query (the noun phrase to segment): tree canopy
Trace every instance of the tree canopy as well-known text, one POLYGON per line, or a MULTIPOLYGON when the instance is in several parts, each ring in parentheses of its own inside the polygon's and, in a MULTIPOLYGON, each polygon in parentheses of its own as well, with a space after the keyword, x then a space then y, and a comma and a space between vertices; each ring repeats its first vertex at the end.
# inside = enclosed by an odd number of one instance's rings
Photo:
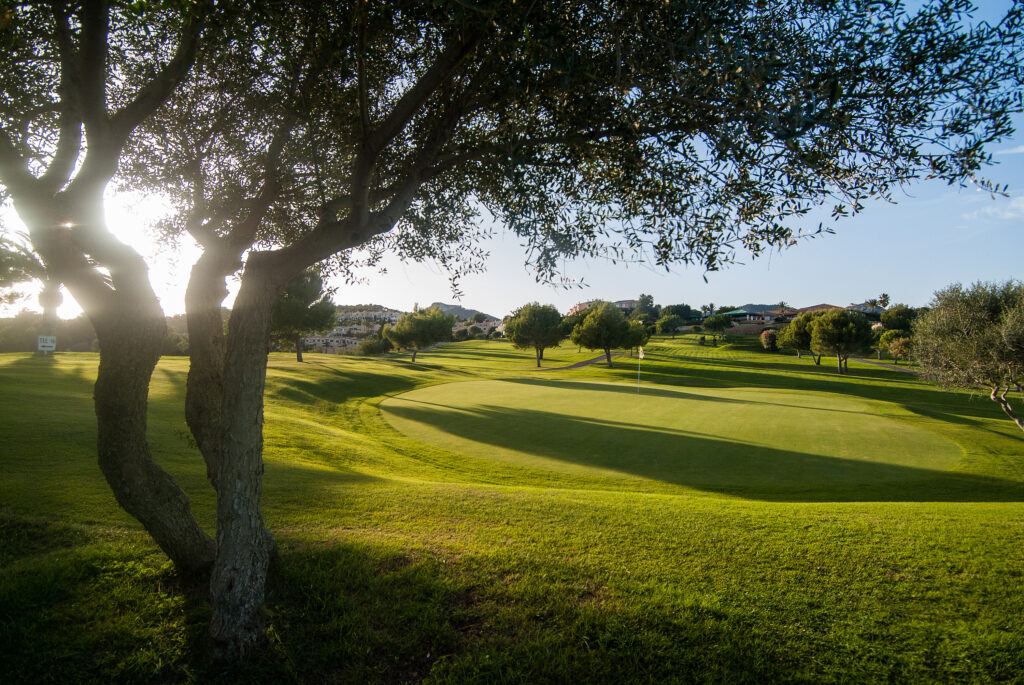
POLYGON ((445 314, 437 305, 426 309, 418 309, 414 312, 403 314, 393 326, 385 326, 382 332, 384 338, 388 340, 396 349, 406 349, 411 351, 411 361, 415 362, 417 351, 434 344, 451 339, 455 316, 451 314, 445 314))
POLYGON ((573 343, 593 350, 600 349, 604 351, 608 366, 612 367, 611 349, 626 346, 630 340, 629 335, 630 327, 629 322, 617 306, 609 302, 598 302, 590 307, 582 321, 575 326, 570 337, 573 343))
POLYGON ((291 339, 295 346, 297 361, 302 362, 302 339, 304 335, 329 329, 335 325, 337 320, 335 306, 330 299, 331 292, 325 291, 322 276, 314 270, 307 269, 287 283, 281 291, 273 309, 271 321, 271 333, 291 339))
POLYGON ((990 391, 990 396, 1023 431, 1024 422, 1015 412, 1006 396, 1011 391, 1024 393, 1024 284, 1012 281, 1004 283, 976 283, 968 288, 955 284, 936 292, 929 309, 915 321, 913 354, 925 375, 948 387, 980 387, 990 391))
POLYGON ((828 353, 836 355, 839 374, 844 373, 849 355, 869 348, 874 340, 869 319, 861 312, 842 309, 829 309, 812 319, 809 325, 811 350, 819 354, 828 353))
POLYGON ((534 348, 536 355, 536 363, 540 368, 544 349, 555 346, 567 336, 562 327, 562 316, 553 305, 541 305, 535 302, 523 306, 516 310, 505 322, 505 336, 518 348, 534 348))
POLYGON ((345 277, 388 254, 435 260, 457 277, 483 265, 478 239, 490 230, 477 216, 485 210, 527 247, 527 260, 541 279, 558 280, 565 257, 598 255, 720 268, 744 251, 757 255, 827 228, 805 225, 808 211, 825 204, 836 218, 859 211, 868 197, 886 197, 913 178, 926 176, 1001 190, 978 176, 990 159, 986 146, 1012 133, 1011 115, 1021 109, 1022 4, 1015 3, 1000 23, 972 23, 962 0, 939 0, 912 11, 896 0, 862 3, 785 2, 658 3, 613 1, 428 3, 404 0, 367 4, 102 1, 12 4, 1 16, 0 186, 29 228, 35 250, 88 314, 99 340, 101 363, 95 391, 100 464, 117 498, 185 573, 211 573, 211 642, 225 658, 244 658, 266 640, 261 609, 265 575, 275 544, 259 513, 262 446, 260 422, 270 318, 277 291, 304 269, 326 260, 345 277), (153 459, 146 432, 146 392, 167 328, 142 257, 107 229, 103 192, 111 184, 165 194, 176 210, 160 228, 171 237, 188 233, 204 249, 187 286, 191 363, 184 412, 218 495, 218 541, 199 527, 183 492, 153 459), (241 269, 241 284, 226 331, 221 313, 227 278, 241 269))

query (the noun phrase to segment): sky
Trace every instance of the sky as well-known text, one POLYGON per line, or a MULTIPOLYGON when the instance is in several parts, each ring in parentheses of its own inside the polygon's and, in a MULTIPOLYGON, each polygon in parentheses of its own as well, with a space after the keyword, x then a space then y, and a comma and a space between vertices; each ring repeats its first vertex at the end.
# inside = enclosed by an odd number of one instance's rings
MULTIPOLYGON (((434 263, 403 263, 395 258, 386 262, 387 273, 365 272, 366 282, 352 285, 338 284, 333 300, 339 304, 379 304, 405 311, 434 302, 454 302, 499 317, 530 301, 553 304, 563 313, 579 301, 595 299, 634 299, 642 293, 652 294, 657 304, 728 305, 787 303, 795 308, 823 303, 843 306, 888 293, 893 301, 926 306, 935 291, 955 282, 994 281, 1024 278, 1024 146, 1024 132, 994 149, 996 165, 988 169, 986 176, 1009 186, 1009 197, 994 197, 977 189, 952 187, 940 182, 920 182, 896 194, 897 204, 870 202, 858 216, 837 221, 835 235, 826 235, 708 274, 699 267, 676 267, 670 272, 645 264, 614 264, 594 259, 567 263, 563 272, 586 287, 566 289, 538 283, 524 265, 525 254, 516 237, 501 230, 485 246, 490 254, 485 273, 464 278, 460 283, 462 299, 454 298, 446 273, 434 263)), ((159 199, 110 195, 107 216, 113 231, 147 257, 155 290, 167 315, 183 313, 188 272, 200 253, 187 237, 174 247, 155 243, 147 226, 168 210, 159 199)), ((58 314, 68 319, 82 311, 67 293, 58 314)), ((20 220, 6 207, 2 217, 8 229, 21 230, 20 220)), ((23 307, 38 309, 32 298, 7 309, 6 316, 23 307)))

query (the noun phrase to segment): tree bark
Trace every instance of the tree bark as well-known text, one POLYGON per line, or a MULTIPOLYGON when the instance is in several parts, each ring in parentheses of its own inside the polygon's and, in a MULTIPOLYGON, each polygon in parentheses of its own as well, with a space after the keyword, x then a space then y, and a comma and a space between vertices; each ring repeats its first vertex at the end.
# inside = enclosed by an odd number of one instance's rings
POLYGON ((192 516, 189 499, 172 478, 154 462, 146 436, 149 384, 167 328, 163 317, 144 316, 133 310, 132 303, 125 303, 117 311, 106 316, 92 318, 100 348, 100 364, 94 391, 94 402, 98 425, 98 449, 99 465, 119 504, 140 522, 180 571, 188 575, 198 575, 208 570, 213 562, 216 549, 213 541, 201 528, 192 516))
POLYGON ((604 348, 607 363, 610 369, 612 367, 612 363, 611 354, 610 348, 604 348))
POLYGON ((224 368, 224 393, 222 409, 222 455, 217 467, 218 496, 217 517, 217 537, 218 553, 211 580, 210 594, 213 613, 209 632, 215 657, 229 661, 241 661, 259 651, 266 643, 266 618, 262 612, 267 571, 276 546, 273 537, 265 528, 260 511, 262 494, 263 404, 271 312, 280 285, 261 274, 259 255, 251 257, 230 319, 224 368))
POLYGON ((837 357, 838 371, 839 375, 844 373, 843 364, 843 359, 841 355, 842 354, 837 353, 837 357))
POLYGON ((997 385, 993 387, 991 394, 991 399, 999 404, 1003 410, 1023 432, 1024 430, 1024 421, 1014 411, 1008 400, 1006 398, 1009 388, 1003 390, 1000 394, 1001 387, 997 385))
POLYGON ((303 338, 301 333, 296 333, 295 336, 296 356, 297 362, 301 363, 303 362, 303 358, 302 354, 303 338))
POLYGON ((536 365, 538 368, 541 367, 542 352, 542 348, 538 347, 536 349, 535 347, 536 355, 536 365))
POLYGON ((411 355, 411 362, 414 363, 416 358, 417 350, 413 348, 411 355))

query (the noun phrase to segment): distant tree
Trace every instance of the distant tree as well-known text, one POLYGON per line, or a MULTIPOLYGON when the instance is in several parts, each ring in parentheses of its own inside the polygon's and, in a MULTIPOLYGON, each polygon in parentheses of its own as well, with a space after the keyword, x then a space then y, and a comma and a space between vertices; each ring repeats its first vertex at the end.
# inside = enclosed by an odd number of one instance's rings
POLYGON ((982 387, 990 391, 990 398, 1024 431, 1024 421, 1015 413, 1006 395, 1012 391, 1021 394, 1024 390, 1024 287, 1021 282, 1010 281, 1005 283, 976 283, 969 288, 955 284, 935 293, 929 310, 921 315, 914 324, 914 357, 926 376, 946 387, 982 387))
POLYGON ((875 314, 875 310, 879 307, 879 300, 875 298, 872 298, 865 301, 865 303, 870 309, 870 314, 875 314))
POLYGON ((483 335, 483 329, 478 326, 475 325, 468 327, 467 332, 471 338, 478 338, 483 335))
POLYGON ((782 300, 778 303, 779 317, 784 321, 787 316, 786 311, 790 308, 787 302, 782 300))
POLYGON ((778 348, 777 342, 778 336, 777 332, 773 329, 767 329, 762 332, 760 338, 763 349, 769 352, 776 352, 778 348))
POLYGON ((703 330, 701 326, 699 325, 692 325, 689 330, 692 333, 698 333, 702 331, 703 330))
POLYGON ((563 317, 553 305, 542 305, 535 302, 520 307, 506 321, 505 336, 519 349, 534 348, 536 355, 536 364, 540 368, 544 349, 555 346, 568 335, 562 325, 563 317))
POLYGON ((377 355, 385 353, 393 349, 392 344, 385 338, 377 336, 364 341, 357 347, 357 354, 365 356, 377 355))
POLYGON ((657 318, 657 312, 653 296, 648 294, 641 294, 637 300, 637 305, 630 314, 630 319, 643 322, 645 325, 657 318))
POLYGON ((608 302, 598 302, 588 309, 585 318, 574 328, 570 337, 573 343, 593 350, 600 349, 604 351, 608 366, 612 367, 611 349, 626 346, 629 329, 629 323, 617 306, 608 302))
POLYGON ((476 312, 471 318, 471 320, 477 323, 482 323, 487 320, 487 316, 481 312, 476 312))
POLYGON ((630 350, 631 357, 633 348, 637 348, 646 344, 650 336, 649 330, 638 321, 628 321, 629 325, 624 338, 622 345, 630 350))
POLYGON ((677 329, 683 325, 683 318, 674 314, 664 314, 656 321, 656 327, 658 335, 670 334, 674 338, 677 329))
POLYGON ((706 318, 703 323, 704 330, 714 335, 714 344, 717 345, 720 336, 724 336, 724 332, 729 328, 733 327, 733 323, 732 318, 724 314, 720 313, 706 318))
POLYGON ((880 322, 874 322, 871 327, 872 335, 875 342, 876 352, 876 358, 880 360, 881 356, 882 346, 880 340, 882 334, 885 330, 885 326, 880 322))
POLYGON ((917 315, 917 311, 905 304, 895 304, 890 308, 881 314, 880 319, 886 330, 903 330, 909 332, 912 328, 913 322, 917 315))
POLYGON ((878 302, 881 307, 886 308, 888 307, 890 301, 890 297, 888 293, 882 292, 878 297, 878 302))
POLYGON ((270 334, 294 341, 297 361, 302 363, 303 337, 312 333, 327 330, 336 324, 336 309, 330 298, 331 292, 325 290, 322 278, 315 270, 307 269, 291 280, 281 289, 271 315, 270 334))
POLYGON ((718 307, 715 311, 715 313, 722 314, 731 311, 736 310, 738 307, 730 305, 724 305, 718 307))
POLYGON ((870 323, 866 316, 861 312, 839 309, 829 309, 814 319, 811 325, 811 349, 819 354, 830 353, 836 355, 839 374, 844 373, 847 367, 849 355, 869 348, 873 340, 870 323))
POLYGON ((455 315, 446 314, 436 306, 423 310, 417 308, 411 313, 403 314, 393 326, 385 326, 383 332, 384 336, 395 348, 411 351, 411 361, 415 362, 417 352, 422 349, 438 342, 450 340, 452 336, 452 327, 455 322, 455 315))
POLYGON ((9 305, 27 296, 14 288, 37 280, 42 287, 38 300, 43 312, 42 327, 40 331, 47 335, 55 333, 58 319, 56 310, 61 303, 60 283, 52 278, 41 258, 33 251, 29 237, 22 234, 16 237, 4 235, 0 235, 0 292, 0 303, 9 305))
POLYGON ((669 315, 673 315, 678 316, 682 319, 684 323, 694 315, 694 311, 688 304, 676 304, 663 306, 660 311, 660 316, 663 317, 669 315))
POLYGON ((453 332, 453 340, 457 342, 466 341, 469 337, 469 331, 465 328, 461 328, 453 332))
POLYGON ((899 358, 909 359, 912 347, 912 339, 910 335, 907 331, 900 331, 894 330, 884 332, 879 341, 880 346, 884 346, 885 348, 893 358, 893 363, 898 365, 899 358))
POLYGON ((783 329, 778 339, 780 345, 797 351, 798 358, 802 358, 802 352, 810 352, 816 366, 820 365, 821 355, 813 352, 811 345, 811 328, 815 319, 822 315, 822 311, 800 313, 783 329))

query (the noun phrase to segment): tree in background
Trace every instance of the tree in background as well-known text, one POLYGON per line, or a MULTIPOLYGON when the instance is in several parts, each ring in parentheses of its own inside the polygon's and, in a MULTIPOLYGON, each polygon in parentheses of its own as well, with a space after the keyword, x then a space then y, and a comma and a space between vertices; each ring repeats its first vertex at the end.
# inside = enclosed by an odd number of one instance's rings
POLYGON ((439 342, 450 340, 452 336, 452 328, 455 322, 455 315, 445 314, 438 306, 433 306, 424 310, 417 308, 411 313, 403 314, 393 326, 385 326, 383 330, 383 337, 389 341, 395 348, 411 351, 411 361, 415 363, 417 351, 439 342))
POLYGON ((471 320, 477 323, 483 323, 488 318, 485 314, 481 312, 477 312, 472 316, 471 320))
POLYGON ((990 145, 1012 133, 1012 113, 1019 111, 1019 56, 1024 49, 1023 5, 1015 2, 1002 22, 974 22, 956 0, 940 0, 909 10, 896 0, 880 0, 867 11, 854 5, 816 1, 690 3, 608 2, 328 3, 299 0, 290 3, 156 2, 9 2, 0 61, 0 193, 11 197, 53 279, 64 284, 93 321, 102 357, 95 387, 99 464, 117 498, 185 574, 211 573, 211 645, 223 658, 245 659, 266 642, 263 590, 275 539, 262 521, 262 410, 271 312, 279 290, 302 270, 331 258, 346 273, 389 252, 410 259, 436 259, 461 274, 480 266, 481 211, 516 233, 541 279, 557 280, 565 260, 578 256, 650 257, 659 264, 696 263, 712 271, 737 260, 737 249, 757 254, 797 243, 804 215, 828 204, 835 218, 860 211, 866 201, 923 176, 1002 190, 978 177, 990 145), (164 193, 176 211, 161 226, 168 234, 193 236, 204 253, 191 271, 186 300, 191 348, 184 412, 217 494, 217 542, 198 525, 183 489, 153 460, 146 430, 149 386, 167 327, 143 257, 107 229, 103 192, 113 184, 164 193), (229 277, 241 268, 240 287, 225 331, 221 310, 229 277))
POLYGON ((767 329, 762 332, 760 338, 761 343, 764 350, 770 352, 775 352, 779 349, 777 344, 778 336, 777 332, 773 329, 767 329))
POLYGON ((777 341, 782 346, 796 350, 799 359, 804 351, 810 352, 815 364, 820 366, 821 355, 813 352, 811 344, 811 330, 814 320, 823 314, 822 311, 803 312, 793 319, 782 331, 777 341))
POLYGON ((873 341, 870 322, 862 312, 840 309, 830 309, 813 319, 810 326, 811 336, 811 349, 820 355, 826 353, 836 354, 838 371, 841 375, 847 368, 849 356, 869 348, 873 341))
MULTIPOLYGON (((29 237, 19 233, 20 240, 0 234, 0 290, 7 292, 0 293, 0 303, 11 304, 27 296, 14 289, 19 285, 38 280, 43 286, 38 298, 40 306, 43 310, 41 333, 47 335, 55 335, 58 322, 57 309, 62 301, 59 282, 51 278, 48 270, 39 255, 33 251, 29 237)), ((34 340, 31 349, 36 349, 34 340)))
POLYGON ((630 328, 629 323, 619 308, 610 302, 598 302, 591 306, 587 311, 583 320, 575 326, 570 337, 573 343, 592 350, 600 349, 604 351, 608 366, 612 367, 611 349, 626 346, 630 328))
POLYGON ((675 304, 663 306, 660 311, 660 316, 674 315, 680 317, 684 324, 694 315, 694 311, 688 304, 675 304))
POLYGON ((890 297, 888 293, 882 292, 877 298, 879 305, 883 308, 888 308, 890 300, 890 297))
POLYGON ((630 320, 639 321, 645 325, 650 325, 658 316, 660 308, 655 305, 653 296, 648 294, 641 294, 637 300, 637 305, 629 316, 630 320))
POLYGON ((271 315, 270 330, 272 334, 291 341, 295 346, 297 362, 303 362, 303 337, 312 333, 328 330, 336 324, 336 307, 330 299, 331 291, 325 291, 322 277, 316 270, 308 269, 291 280, 281 289, 271 315))
POLYGON ((684 324, 683 318, 675 314, 664 314, 656 321, 656 327, 658 335, 670 334, 674 340, 677 329, 684 324))
POLYGON ((505 335, 517 348, 524 349, 533 347, 536 354, 536 364, 540 368, 544 349, 557 346, 567 335, 562 326, 563 317, 553 305, 544 305, 534 302, 519 308, 506 320, 505 335))
POLYGON ((984 388, 990 392, 990 398, 1024 431, 1024 421, 1016 414, 1006 395, 1012 391, 1024 393, 1024 283, 1011 281, 1004 283, 976 283, 967 289, 958 283, 936 292, 929 309, 916 320, 913 327, 914 357, 925 375, 945 387, 984 388))
POLYGON ((879 339, 879 345, 884 346, 885 348, 893 358, 893 364, 898 365, 899 358, 903 358, 909 360, 912 349, 912 345, 913 341, 908 332, 904 331, 893 330, 884 332, 879 339))
POLYGON ((872 334, 875 345, 876 353, 876 359, 880 360, 883 347, 880 341, 882 335, 885 330, 885 326, 880 322, 873 322, 871 328, 872 334))
POLYGON ((733 322, 731 317, 721 313, 706 318, 703 322, 703 326, 704 330, 713 334, 713 344, 717 346, 720 337, 723 337, 726 330, 733 327, 733 322))
POLYGON ((628 326, 621 345, 629 349, 632 357, 634 347, 638 348, 646 344, 650 337, 650 333, 647 328, 640 321, 632 320, 628 322, 628 326))
POLYGON ((788 304, 783 299, 777 304, 778 308, 779 314, 776 320, 778 321, 780 320, 784 321, 787 317, 787 310, 790 309, 788 304))
POLYGON ((886 330, 906 330, 908 337, 912 329, 913 323, 918 314, 917 310, 905 304, 895 304, 890 308, 881 314, 880 319, 886 330))

